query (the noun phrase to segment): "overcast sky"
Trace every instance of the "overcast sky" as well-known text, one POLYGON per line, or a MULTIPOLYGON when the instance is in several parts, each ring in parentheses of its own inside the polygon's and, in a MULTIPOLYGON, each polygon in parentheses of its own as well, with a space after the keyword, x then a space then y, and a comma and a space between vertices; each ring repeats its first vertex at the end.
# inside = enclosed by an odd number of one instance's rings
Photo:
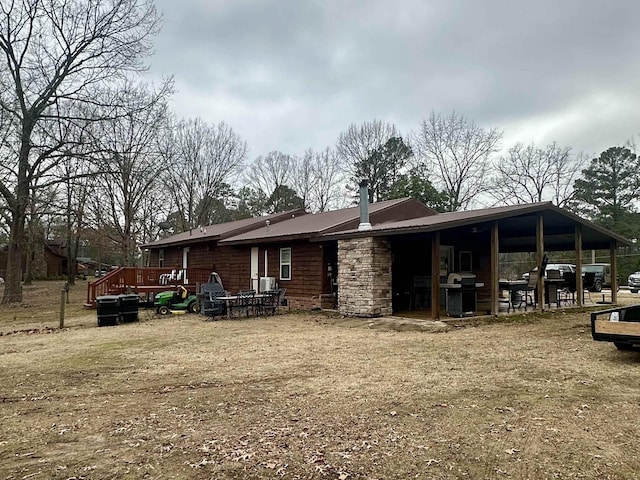
POLYGON ((394 123, 406 137, 433 111, 446 114, 454 110, 484 127, 498 127, 504 131, 503 147, 519 141, 543 146, 552 141, 592 155, 640 134, 640 1, 550 0, 523 1, 509 0, 371 0, 155 0, 165 19, 151 59, 151 75, 173 75, 177 90, 171 107, 181 117, 200 117, 213 125, 223 121, 250 144, 250 160, 273 150, 299 155, 309 148, 316 150, 335 145, 338 135, 350 125, 377 119, 394 123))

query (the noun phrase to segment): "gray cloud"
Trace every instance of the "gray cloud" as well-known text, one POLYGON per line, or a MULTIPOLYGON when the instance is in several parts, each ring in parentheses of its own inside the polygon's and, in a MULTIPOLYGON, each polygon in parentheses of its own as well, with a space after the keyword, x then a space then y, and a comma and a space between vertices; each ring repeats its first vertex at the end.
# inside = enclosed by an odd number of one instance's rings
POLYGON ((155 0, 159 10, 164 13, 164 27, 157 40, 151 73, 174 74, 178 89, 173 106, 180 116, 199 116, 210 122, 225 121, 249 142, 253 157, 275 149, 298 154, 308 148, 320 149, 335 142, 337 135, 350 124, 377 119, 394 122, 404 133, 416 128, 430 112, 458 111, 482 125, 505 129, 505 142, 520 140, 544 143, 554 141, 593 153, 625 140, 638 131, 640 93, 638 87, 640 36, 635 25, 640 13, 640 5, 630 1, 590 2, 572 0, 527 2, 506 0, 468 1, 403 0, 392 4, 386 1, 206 0, 155 0))

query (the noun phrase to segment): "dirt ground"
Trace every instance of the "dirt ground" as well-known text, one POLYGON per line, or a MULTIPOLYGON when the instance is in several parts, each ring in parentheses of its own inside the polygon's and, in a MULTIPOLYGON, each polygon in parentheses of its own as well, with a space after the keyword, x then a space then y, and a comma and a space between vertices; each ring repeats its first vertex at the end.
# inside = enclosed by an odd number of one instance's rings
MULTIPOLYGON (((25 304, 0 307, 0 479, 131 479, 306 478, 346 479, 555 478, 625 479, 640 478, 640 353, 619 351, 610 343, 591 341, 588 311, 555 312, 473 320, 450 320, 434 326, 421 321, 343 319, 332 315, 291 313, 267 318, 209 321, 194 315, 157 316, 142 310, 139 322, 97 329, 95 311, 81 309, 87 285, 73 287, 63 329, 58 329, 61 282, 42 282, 25 289, 25 304)), ((621 291, 620 303, 640 303, 640 296, 621 291)))

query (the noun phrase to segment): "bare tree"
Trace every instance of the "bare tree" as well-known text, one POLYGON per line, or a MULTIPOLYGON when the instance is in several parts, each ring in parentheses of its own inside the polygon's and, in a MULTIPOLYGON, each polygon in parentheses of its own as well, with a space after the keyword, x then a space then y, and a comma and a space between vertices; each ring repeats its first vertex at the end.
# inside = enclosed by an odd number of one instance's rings
POLYGON ((345 181, 343 171, 340 164, 340 159, 334 150, 327 147, 323 151, 315 153, 310 150, 305 153, 304 160, 308 165, 310 182, 306 195, 308 200, 306 205, 311 212, 322 212, 332 208, 340 208, 345 206, 343 191, 345 181))
MULTIPOLYGON (((258 157, 250 166, 245 175, 248 187, 252 193, 255 203, 260 203, 259 198, 263 199, 261 213, 269 211, 268 205, 269 199, 277 197, 281 194, 293 195, 301 200, 305 209, 314 212, 322 212, 331 207, 344 206, 339 202, 342 198, 341 190, 344 186, 344 177, 340 159, 332 149, 327 148, 320 152, 314 152, 310 149, 306 151, 302 157, 291 156, 277 152, 272 152, 265 157, 258 157)), ((285 202, 280 203, 294 205, 298 202, 285 202)), ((245 187, 244 196, 249 193, 245 187)))
POLYGON ((490 168, 491 155, 497 151, 503 133, 497 129, 485 130, 466 118, 454 112, 447 116, 432 112, 428 119, 422 122, 420 131, 415 137, 416 149, 421 161, 434 176, 433 181, 435 187, 448 195, 448 212, 468 208, 474 199, 480 194, 487 192, 491 185, 485 180, 490 168))
POLYGON ((303 156, 293 158, 291 180, 291 187, 302 201, 305 209, 307 210, 311 210, 310 201, 311 203, 312 189, 316 179, 314 168, 314 155, 311 150, 307 150, 303 156))
POLYGON ((296 159, 290 155, 278 151, 274 151, 265 156, 257 157, 245 171, 245 182, 248 187, 257 192, 262 192, 268 199, 279 186, 291 186, 295 167, 296 159))
POLYGON ((213 126, 208 125, 200 119, 180 121, 176 126, 169 126, 170 130, 161 140, 161 152, 166 163, 166 175, 164 176, 173 205, 172 209, 177 212, 181 225, 176 225, 177 231, 185 231, 206 222, 207 213, 222 190, 222 186, 242 167, 247 151, 247 144, 230 127, 223 123, 213 126))
MULTIPOLYGON (((103 234, 120 247, 122 262, 127 266, 132 265, 137 261, 138 247, 145 222, 159 223, 159 218, 145 218, 141 216, 143 206, 148 196, 152 195, 155 187, 160 181, 160 174, 164 166, 162 159, 157 150, 157 137, 162 130, 157 127, 165 122, 168 114, 166 100, 171 88, 166 85, 158 91, 151 91, 144 87, 130 88, 121 95, 128 98, 126 111, 121 107, 116 108, 111 120, 104 120, 99 126, 100 138, 96 137, 102 157, 98 160, 101 167, 103 180, 98 186, 96 199, 98 204, 94 203, 95 224, 103 234)), ((156 197, 161 203, 169 188, 165 188, 163 194, 156 197)))
POLYGON ((526 145, 519 143, 510 148, 507 154, 498 161, 495 168, 496 174, 490 194, 501 204, 516 204, 551 201, 556 205, 562 207, 573 198, 573 184, 584 167, 586 160, 583 154, 572 155, 570 147, 560 147, 554 142, 543 148, 537 148, 534 144, 526 145))
MULTIPOLYGON (((344 171, 349 178, 355 178, 358 174, 358 166, 367 162, 373 153, 378 150, 392 138, 401 136, 396 127, 390 123, 385 123, 379 120, 374 120, 371 122, 365 122, 359 126, 351 124, 347 130, 339 135, 336 148, 337 153, 343 164, 344 171)), ((357 191, 357 185, 352 185, 352 190, 357 191)))
POLYGON ((86 158, 73 155, 66 158, 59 165, 61 176, 66 180, 61 185, 61 204, 59 210, 65 213, 64 231, 67 247, 67 263, 68 267, 67 282, 71 285, 75 284, 75 276, 77 272, 76 260, 79 254, 79 250, 82 239, 82 233, 86 226, 86 220, 89 199, 95 190, 95 165, 86 158))
POLYGON ((44 165, 51 161, 53 153, 65 147, 65 142, 58 139, 50 139, 49 145, 34 149, 33 138, 44 123, 58 121, 58 107, 63 104, 96 104, 96 91, 105 82, 112 82, 128 73, 142 71, 144 57, 150 50, 152 38, 159 28, 159 19, 151 0, 95 0, 86 2, 74 0, 21 0, 1 3, 0 8, 0 49, 4 66, 0 71, 0 110, 10 118, 11 143, 15 145, 17 155, 8 159, 4 166, 11 174, 11 182, 0 184, 0 193, 6 202, 10 215, 9 251, 3 303, 22 301, 21 276, 21 262, 25 233, 25 221, 37 175, 50 169, 44 165))

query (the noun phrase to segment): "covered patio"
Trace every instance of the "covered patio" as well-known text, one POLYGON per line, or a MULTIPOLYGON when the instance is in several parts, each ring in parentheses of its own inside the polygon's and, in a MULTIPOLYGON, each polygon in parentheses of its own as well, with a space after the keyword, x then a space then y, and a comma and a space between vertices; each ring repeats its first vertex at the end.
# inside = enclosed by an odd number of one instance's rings
MULTIPOLYGON (((501 310, 501 289, 505 288, 505 279, 500 277, 499 261, 500 253, 533 252, 538 273, 546 253, 557 251, 573 251, 576 257, 575 296, 571 305, 582 306, 585 302, 581 275, 583 250, 609 250, 612 281, 610 303, 617 304, 616 248, 630 244, 628 240, 549 203, 530 204, 442 214, 397 222, 375 225, 368 231, 351 231, 329 236, 338 240, 339 263, 338 280, 338 302, 340 313, 369 317, 416 310, 429 311, 431 319, 439 319, 447 312, 447 303, 444 298, 449 289, 460 288, 447 282, 456 280, 473 282, 473 294, 476 298, 475 311, 479 314, 497 315, 501 310)), ((544 275, 538 275, 529 294, 537 297, 531 302, 539 310, 561 307, 562 302, 551 302, 545 295, 553 285, 545 285, 544 275)))

